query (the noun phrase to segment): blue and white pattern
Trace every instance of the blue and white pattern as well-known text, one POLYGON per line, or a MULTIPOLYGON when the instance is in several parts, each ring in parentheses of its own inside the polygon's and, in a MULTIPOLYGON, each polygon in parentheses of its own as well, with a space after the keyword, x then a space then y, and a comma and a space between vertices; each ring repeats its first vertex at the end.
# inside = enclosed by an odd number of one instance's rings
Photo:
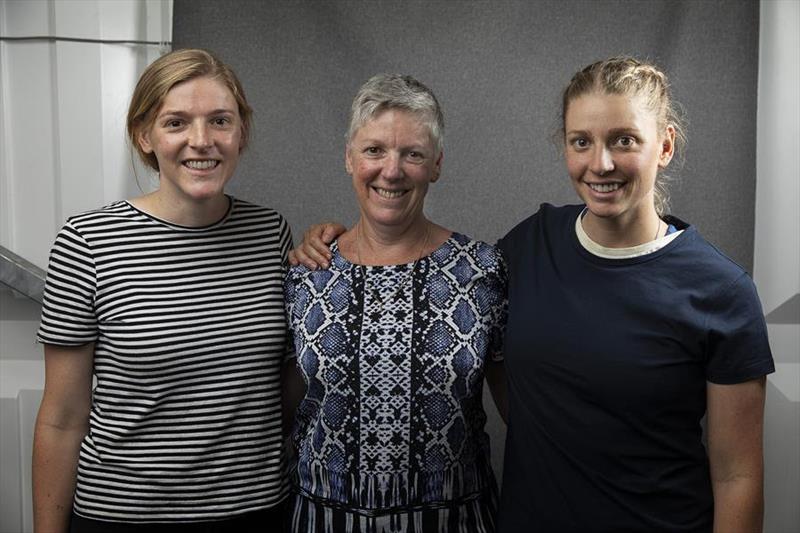
POLYGON ((308 388, 298 411, 293 440, 299 455, 291 475, 296 492, 317 502, 367 516, 392 511, 446 506, 496 490, 489 458, 489 440, 484 430, 485 414, 482 405, 483 369, 487 358, 500 358, 506 315, 506 271, 501 255, 494 247, 455 233, 430 255, 414 263, 392 266, 357 266, 345 260, 334 243, 331 268, 317 272, 293 267, 286 280, 286 302, 299 365, 308 388))

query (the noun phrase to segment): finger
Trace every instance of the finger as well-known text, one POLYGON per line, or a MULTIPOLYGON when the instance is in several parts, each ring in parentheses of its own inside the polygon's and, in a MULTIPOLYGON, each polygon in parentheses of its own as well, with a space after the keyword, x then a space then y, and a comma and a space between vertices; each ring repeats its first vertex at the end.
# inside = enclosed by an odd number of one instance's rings
POLYGON ((343 225, 333 222, 325 224, 322 234, 321 238, 324 243, 329 244, 337 237, 344 233, 346 229, 343 225))
POLYGON ((328 268, 329 264, 329 257, 322 254, 313 247, 305 240, 295 251, 297 258, 302 264, 311 269, 324 268, 328 268))
POLYGON ((325 230, 329 224, 317 224, 312 226, 305 232, 302 244, 304 254, 315 260, 319 259, 328 260, 332 257, 329 248, 329 244, 334 239, 330 239, 327 243, 324 239, 325 230))
POLYGON ((292 266, 297 266, 301 263, 300 262, 297 258, 297 256, 294 249, 290 250, 289 250, 287 259, 291 267, 292 266))

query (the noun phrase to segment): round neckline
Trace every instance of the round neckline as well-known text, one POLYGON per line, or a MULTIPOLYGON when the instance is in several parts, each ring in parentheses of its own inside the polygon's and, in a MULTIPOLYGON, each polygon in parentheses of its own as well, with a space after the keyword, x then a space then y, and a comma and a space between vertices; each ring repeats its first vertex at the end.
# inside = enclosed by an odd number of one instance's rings
POLYGON ((179 224, 160 218, 137 207, 129 200, 122 200, 128 207, 137 213, 154 222, 168 227, 172 229, 176 229, 189 232, 197 232, 209 230, 224 224, 229 219, 233 212, 236 201, 233 196, 227 194, 225 195, 229 202, 228 207, 226 211, 221 218, 214 222, 207 225, 199 226, 187 226, 179 224))
MULTIPOLYGON (((593 263, 605 266, 624 266, 656 260, 688 240, 695 232, 695 227, 671 215, 666 215, 660 218, 665 222, 674 226, 679 231, 661 238, 675 236, 665 245, 649 253, 632 257, 608 258, 594 254, 581 243, 577 234, 575 219, 571 217, 568 226, 569 239, 582 257, 593 263)), ((580 217, 585 207, 580 205, 576 211, 576 216, 580 217)))
MULTIPOLYGON (((600 244, 593 240, 586 231, 581 222, 589 209, 585 208, 579 215, 575 223, 575 232, 582 247, 597 257, 608 259, 631 259, 636 257, 648 255, 656 252, 667 245, 681 234, 685 230, 679 229, 647 242, 632 246, 624 247, 608 247, 600 244)), ((670 226, 669 222, 661 221, 667 223, 667 231, 670 226)))
POLYGON ((416 264, 428 259, 453 241, 458 234, 457 232, 451 232, 447 239, 440 245, 433 250, 428 254, 410 262, 385 265, 370 265, 355 263, 348 260, 339 250, 338 239, 333 241, 330 248, 333 255, 332 265, 338 262, 342 263, 343 268, 348 268, 355 267, 369 269, 397 269, 402 267, 407 268, 411 268, 416 264))

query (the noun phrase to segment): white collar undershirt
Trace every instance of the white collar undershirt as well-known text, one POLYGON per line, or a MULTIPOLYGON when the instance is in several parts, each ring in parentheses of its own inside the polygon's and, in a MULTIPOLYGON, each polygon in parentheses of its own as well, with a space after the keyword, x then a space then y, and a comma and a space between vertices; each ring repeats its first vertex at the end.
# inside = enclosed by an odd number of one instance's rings
POLYGON ((609 259, 627 259, 646 255, 654 252, 662 248, 668 244, 684 231, 678 230, 655 240, 631 247, 613 248, 603 246, 593 241, 584 230, 581 221, 587 210, 586 207, 577 218, 575 228, 577 237, 581 245, 589 252, 599 257, 609 259))

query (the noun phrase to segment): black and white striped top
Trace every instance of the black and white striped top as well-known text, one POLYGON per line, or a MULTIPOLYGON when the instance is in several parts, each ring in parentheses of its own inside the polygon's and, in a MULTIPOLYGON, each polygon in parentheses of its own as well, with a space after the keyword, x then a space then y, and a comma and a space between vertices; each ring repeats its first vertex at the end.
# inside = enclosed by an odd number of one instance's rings
POLYGON ((51 252, 39 339, 43 343, 74 347, 95 341, 94 370, 96 379, 88 433, 81 446, 74 510, 80 515, 94 519, 129 522, 176 522, 214 520, 269 507, 281 501, 287 493, 281 433, 280 369, 288 351, 282 289, 286 255, 291 243, 289 226, 278 212, 232 198, 230 210, 221 221, 203 228, 185 228, 151 217, 123 201, 70 218, 59 234, 51 252))

